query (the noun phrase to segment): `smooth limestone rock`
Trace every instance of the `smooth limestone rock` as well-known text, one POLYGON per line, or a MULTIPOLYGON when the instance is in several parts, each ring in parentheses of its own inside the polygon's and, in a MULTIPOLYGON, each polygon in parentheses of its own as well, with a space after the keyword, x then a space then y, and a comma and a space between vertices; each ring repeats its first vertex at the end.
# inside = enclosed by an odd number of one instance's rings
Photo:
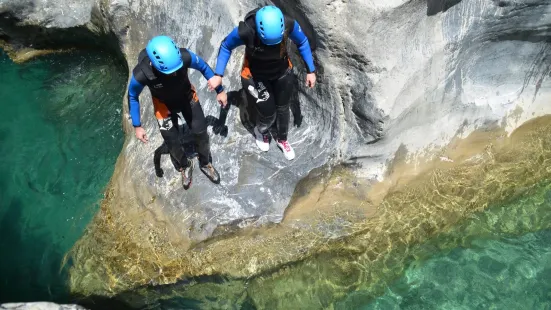
POLYGON ((423 10, 424 2, 411 2, 390 12, 386 12, 370 26, 369 36, 358 45, 370 58, 372 62, 384 68, 384 73, 371 75, 376 82, 371 93, 378 107, 382 108, 390 119, 386 122, 384 139, 375 145, 361 146, 355 149, 353 155, 363 167, 357 171, 358 175, 382 176, 383 164, 401 145, 412 154, 431 148, 437 148, 447 144, 452 137, 465 137, 475 130, 482 130, 494 126, 503 126, 509 132, 530 118, 548 114, 550 110, 546 102, 549 97, 549 67, 550 47, 546 40, 550 32, 551 6, 549 1, 518 1, 512 2, 471 0, 458 3, 440 15, 404 20, 404 14, 408 15, 423 10), (388 33, 376 30, 398 28, 388 33), (382 170, 369 170, 378 165, 382 170))
MULTIPOLYGON (((146 196, 138 199, 138 204, 147 204, 153 195, 156 199, 154 204, 175 221, 181 229, 180 233, 194 242, 205 240, 221 225, 246 221, 260 224, 280 221, 298 181, 303 178, 313 169, 326 164, 340 155, 340 135, 346 123, 339 116, 340 105, 328 104, 334 95, 329 87, 320 87, 314 90, 304 90, 304 73, 298 76, 302 94, 299 98, 302 115, 295 116, 291 123, 298 125, 291 130, 289 138, 298 156, 289 164, 275 144, 271 144, 271 151, 263 154, 258 151, 251 134, 254 121, 254 110, 243 100, 238 72, 243 58, 243 49, 238 49, 232 57, 224 83, 231 94, 233 106, 227 111, 222 111, 215 101, 215 95, 206 91, 206 82, 199 72, 190 69, 191 82, 197 87, 199 98, 209 121, 213 160, 222 177, 221 186, 213 186, 197 168, 192 188, 187 191, 182 190, 179 175, 172 167, 166 155, 161 163, 166 175, 162 180, 155 176, 152 164, 153 151, 163 143, 154 117, 148 90, 142 96, 142 122, 150 137, 150 142, 146 145, 135 139, 130 131, 128 142, 123 152, 125 167, 121 177, 127 182, 133 180, 138 192, 148 191, 146 196)), ((253 1, 242 6, 224 1, 162 2, 139 1, 126 11, 130 15, 114 21, 119 26, 121 20, 127 20, 129 27, 124 46, 130 68, 136 64, 138 54, 152 36, 165 33, 171 35, 180 44, 199 54, 214 67, 219 43, 238 22, 241 16, 257 5, 253 1), (226 14, 227 10, 234 14, 226 14)), ((296 60, 297 72, 304 72, 304 65, 296 60)), ((126 200, 137 195, 133 192, 129 192, 126 200)))
MULTIPOLYGON (((383 112, 386 117, 383 136, 377 143, 353 143, 346 158, 362 167, 357 170, 357 176, 381 179, 384 175, 387 163, 401 146, 413 153, 446 145, 454 136, 465 137, 474 130, 497 124, 505 126, 509 132, 528 119, 548 113, 550 109, 546 103, 549 93, 549 82, 544 79, 549 72, 549 45, 545 42, 550 30, 550 1, 416 1, 372 2, 363 5, 361 1, 332 1, 323 6, 317 1, 283 1, 278 1, 285 6, 294 6, 297 11, 307 12, 307 17, 315 24, 324 48, 317 52, 326 73, 330 67, 337 86, 349 81, 349 88, 353 91, 368 84, 368 92, 361 92, 359 98, 368 101, 358 106, 370 108, 369 101, 383 112), (349 77, 351 71, 364 74, 349 77), (357 69, 350 65, 359 60, 357 69), (445 9, 443 14, 431 16, 445 9)), ((344 110, 353 112, 359 110, 353 106, 344 110)))
MULTIPOLYGON (((551 0, 498 1, 478 0, 381 1, 305 0, 273 0, 286 12, 317 33, 316 63, 318 68, 318 85, 312 90, 304 88, 304 67, 294 51, 293 60, 297 74, 298 97, 294 102, 290 140, 298 156, 293 162, 287 162, 274 144, 269 153, 259 154, 250 132, 255 110, 244 99, 239 77, 244 48, 236 50, 228 66, 224 83, 230 92, 232 105, 228 112, 221 110, 198 72, 189 72, 209 121, 214 163, 222 175, 222 183, 215 187, 196 169, 193 188, 185 192, 181 187, 179 175, 173 169, 166 155, 163 159, 164 178, 156 178, 153 167, 153 153, 162 141, 155 120, 148 90, 142 94, 142 122, 151 140, 145 145, 136 140, 127 114, 123 121, 127 138, 101 211, 87 234, 76 248, 73 288, 78 291, 102 291, 101 285, 118 290, 132 273, 140 273, 144 284, 156 274, 153 284, 169 282, 166 265, 181 270, 173 273, 181 276, 231 272, 233 262, 250 258, 247 250, 232 252, 232 263, 216 267, 215 259, 222 260, 232 248, 220 249, 216 258, 206 257, 201 246, 214 246, 237 227, 281 222, 295 191, 303 196, 311 195, 307 187, 296 185, 308 175, 344 162, 360 180, 381 180, 391 172, 388 168, 398 155, 411 159, 428 153, 434 155, 456 137, 463 138, 474 131, 502 127, 510 132, 526 121, 550 113, 550 45, 546 42, 551 26, 551 0)), ((66 1, 26 2, 0 0, 1 15, 10 17, 0 27, 13 42, 25 42, 16 26, 22 23, 49 30, 55 40, 53 28, 63 34, 70 29, 82 29, 91 34, 109 32, 117 36, 130 70, 136 63, 138 53, 153 35, 167 34, 214 65, 219 44, 246 13, 265 1, 217 1, 111 0, 86 2, 66 1), (68 6, 74 9, 67 20, 57 12, 68 6)), ((248 276, 302 257, 308 248, 280 254, 289 256, 251 263, 238 274, 248 276)), ((324 239, 338 226, 326 225, 324 239)), ((305 212, 296 219, 307 221, 312 213, 305 212)), ((345 215, 335 214, 335 222, 345 215)))
POLYGON ((35 302, 31 303, 9 303, 0 305, 0 310, 86 310, 82 307, 77 305, 61 305, 53 303, 47 302, 35 302))

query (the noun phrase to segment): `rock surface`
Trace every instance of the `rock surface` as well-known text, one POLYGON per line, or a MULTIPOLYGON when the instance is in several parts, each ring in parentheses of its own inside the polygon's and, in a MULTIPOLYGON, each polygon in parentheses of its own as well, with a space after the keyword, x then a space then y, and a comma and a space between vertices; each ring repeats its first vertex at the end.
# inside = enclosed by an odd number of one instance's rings
MULTIPOLYGON (((119 176, 139 191, 145 190, 156 199, 155 204, 178 223, 193 242, 205 240, 218 226, 246 220, 257 223, 280 222, 297 183, 314 168, 347 160, 360 166, 357 176, 373 179, 382 179, 387 165, 401 145, 411 153, 444 146, 456 135, 464 136, 476 129, 499 122, 511 130, 526 120, 549 112, 551 108, 545 103, 550 88, 547 82, 549 47, 545 40, 550 30, 549 1, 490 2, 481 0, 441 2, 403 1, 352 2, 276 1, 289 14, 313 26, 318 35, 319 47, 316 53, 320 82, 314 91, 303 88, 304 70, 300 61, 296 60, 302 123, 291 130, 290 139, 298 155, 295 161, 288 163, 274 146, 268 154, 261 154, 255 149, 250 131, 246 104, 238 95, 227 115, 218 108, 213 95, 205 90, 206 83, 197 72, 191 72, 192 81, 199 89, 199 95, 206 113, 214 123, 211 132, 214 160, 223 177, 221 186, 213 186, 201 175, 196 175, 196 183, 190 191, 181 191, 178 175, 164 159, 163 166, 167 174, 164 179, 156 179, 151 164, 152 153, 161 142, 147 94, 142 96, 144 124, 152 139, 146 147, 130 135, 124 153, 124 172, 119 176), (435 9, 446 12, 433 17, 435 9), (219 123, 221 114, 226 124, 219 123)), ((122 29, 129 25, 128 35, 121 37, 130 68, 136 63, 136 56, 151 36, 163 33, 171 34, 180 44, 198 52, 213 66, 218 44, 248 10, 258 5, 256 1, 225 2, 199 1, 193 3, 135 2, 127 7, 122 0, 111 2, 114 28, 122 29)), ((225 83, 232 92, 240 89, 240 81, 236 79, 242 58, 240 49, 232 58, 225 83)), ((146 205, 150 197, 138 199, 139 204, 146 205)), ((133 198, 141 195, 130 191, 133 198)))
POLYGON ((19 49, 53 49, 57 50, 78 47, 105 49, 118 54, 120 49, 117 43, 116 35, 111 31, 98 1, 94 0, 0 0, 0 40, 8 42, 15 51, 19 49))
MULTIPOLYGON (((168 158, 163 157, 164 179, 156 178, 152 164, 153 152, 161 143, 148 91, 141 96, 143 122, 151 141, 145 146, 134 138, 128 117, 123 121, 128 138, 118 162, 102 212, 79 248, 78 262, 85 273, 99 268, 103 263, 89 261, 90 257, 103 258, 107 248, 115 249, 121 236, 108 234, 116 228, 124 232, 125 241, 146 254, 148 246, 164 238, 181 250, 186 250, 215 235, 222 236, 228 226, 246 226, 281 221, 298 183, 316 168, 347 163, 359 179, 382 180, 397 153, 412 158, 443 147, 455 137, 465 137, 473 131, 499 126, 510 132, 527 120, 550 112, 550 44, 546 42, 551 30, 551 0, 490 1, 486 0, 362 1, 276 0, 275 4, 317 33, 316 59, 319 83, 313 91, 304 88, 304 67, 294 54, 298 78, 298 101, 302 116, 294 115, 290 139, 298 157, 289 164, 273 144, 269 153, 261 154, 256 150, 249 130, 253 115, 242 97, 238 73, 242 60, 242 48, 234 52, 226 73, 225 85, 232 93, 232 106, 229 111, 221 111, 199 73, 190 71, 204 109, 211 122, 210 131, 214 161, 222 176, 222 184, 213 187, 199 172, 195 177, 195 183, 189 191, 182 191, 177 173, 172 169, 168 158), (101 236, 93 233, 105 229, 101 236)), ((213 66, 220 42, 245 14, 263 1, 245 0, 237 2, 204 0, 194 1, 137 0, 73 1, 12 1, 0 0, 0 14, 10 17, 0 25, 4 34, 14 41, 21 40, 16 25, 31 25, 40 29, 79 29, 92 34, 108 31, 117 37, 131 69, 136 63, 138 53, 152 36, 162 34, 172 35, 178 43, 193 50, 213 66), (73 8, 68 17, 58 12, 65 7, 73 8)), ((175 249, 168 257, 177 260, 181 252, 175 249)), ((164 269, 153 263, 159 275, 164 269)), ((249 273, 253 274, 261 269, 251 267, 249 273)), ((76 280, 81 289, 87 283, 76 280)), ((201 260, 199 248, 195 260, 201 260)), ((114 252, 123 255, 118 247, 114 252)))
MULTIPOLYGON (((206 92, 206 82, 198 72, 190 71, 192 82, 199 90, 199 97, 210 123, 212 152, 215 165, 222 175, 221 186, 214 186, 200 173, 196 173, 193 187, 187 191, 183 191, 180 184, 180 177, 165 156, 162 165, 166 174, 163 179, 156 179, 151 162, 154 151, 162 142, 153 113, 148 92, 140 98, 143 103, 143 123, 151 138, 147 146, 134 139, 130 139, 123 153, 126 162, 124 180, 135 179, 138 188, 144 186, 156 199, 156 203, 178 223, 183 223, 181 232, 196 242, 208 238, 219 225, 236 224, 244 220, 257 223, 280 222, 298 181, 306 176, 312 169, 322 166, 340 154, 340 134, 346 125, 339 117, 339 105, 329 104, 334 96, 328 87, 321 87, 313 91, 304 90, 299 98, 302 109, 302 123, 291 131, 289 138, 298 156, 290 165, 275 145, 271 145, 271 151, 265 154, 258 152, 251 133, 254 117, 239 91, 241 87, 237 73, 243 58, 241 48, 231 59, 225 84, 232 94, 234 105, 227 111, 221 111, 212 93, 206 92)), ((151 36, 166 33, 174 37, 176 41, 196 52, 214 66, 219 43, 238 22, 239 17, 255 6, 254 2, 241 6, 225 2, 207 1, 165 5, 161 3, 157 5, 143 3, 137 6, 137 15, 132 11, 127 19, 130 23, 128 35, 125 39, 125 51, 131 68, 136 63, 138 54, 151 36), (160 20, 169 21, 165 23, 156 23, 160 20), (146 20, 135 19, 138 15, 146 20), (228 10, 234 14, 223 14, 228 10)), ((304 72, 302 63, 295 61, 299 72, 304 72)), ((303 85, 304 73, 299 75, 300 86, 303 85)), ((292 123, 299 123, 296 117, 292 123)))
POLYGON ((77 305, 61 305, 53 303, 47 302, 35 302, 33 303, 9 303, 0 305, 0 310, 84 310, 86 309, 77 305))

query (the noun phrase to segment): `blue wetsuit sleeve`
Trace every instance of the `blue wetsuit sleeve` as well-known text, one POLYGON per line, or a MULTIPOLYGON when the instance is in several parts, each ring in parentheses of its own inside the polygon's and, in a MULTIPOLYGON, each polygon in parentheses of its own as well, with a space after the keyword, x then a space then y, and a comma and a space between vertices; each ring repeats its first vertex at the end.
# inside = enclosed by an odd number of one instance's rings
POLYGON ((293 30, 290 34, 290 38, 298 47, 299 52, 306 64, 309 73, 315 72, 315 67, 312 53, 308 39, 302 30, 300 26, 297 21, 295 21, 293 30))
POLYGON ((214 74, 212 70, 208 64, 200 57, 195 54, 189 50, 187 50, 189 53, 191 57, 191 61, 190 68, 200 71, 204 77, 208 80, 214 76, 214 74))
POLYGON ((219 52, 216 65, 215 72, 218 75, 223 76, 226 67, 231 55, 233 49, 239 46, 244 44, 243 40, 240 37, 238 33, 238 27, 235 27, 231 33, 222 41, 219 52))
MULTIPOLYGON (((214 76, 214 73, 210 67, 203 59, 192 52, 186 49, 188 53, 189 53, 191 57, 191 61, 190 68, 192 68, 201 72, 207 81, 214 76)), ((219 85, 216 89, 216 93, 221 93, 224 89, 223 85, 219 85)))
POLYGON ((132 75, 129 86, 128 91, 129 110, 131 115, 132 123, 134 127, 141 127, 140 115, 140 111, 139 96, 143 90, 145 86, 141 84, 137 81, 133 75, 132 75))

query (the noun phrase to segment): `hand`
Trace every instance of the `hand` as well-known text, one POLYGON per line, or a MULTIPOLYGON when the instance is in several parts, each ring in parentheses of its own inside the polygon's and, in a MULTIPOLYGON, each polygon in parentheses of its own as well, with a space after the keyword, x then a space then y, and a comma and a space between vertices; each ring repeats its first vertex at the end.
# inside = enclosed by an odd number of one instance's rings
POLYGON ((310 88, 313 88, 315 86, 316 80, 316 74, 314 73, 308 73, 306 77, 306 86, 310 88))
POLYGON ((210 91, 214 91, 218 86, 222 84, 222 77, 214 75, 211 79, 208 80, 208 88, 210 91))
POLYGON ((135 135, 137 138, 138 139, 144 143, 147 143, 148 141, 148 139, 145 130, 141 127, 136 127, 135 130, 135 135))
POLYGON ((223 108, 226 108, 227 102, 227 95, 225 91, 221 92, 222 93, 217 94, 216 98, 219 104, 221 104, 223 108))

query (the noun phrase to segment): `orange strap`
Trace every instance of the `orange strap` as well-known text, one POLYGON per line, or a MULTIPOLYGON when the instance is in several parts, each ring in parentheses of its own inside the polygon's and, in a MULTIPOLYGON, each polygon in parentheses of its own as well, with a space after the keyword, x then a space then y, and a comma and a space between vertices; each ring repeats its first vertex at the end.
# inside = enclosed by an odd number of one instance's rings
POLYGON ((154 107, 155 115, 155 117, 159 120, 165 119, 169 117, 170 116, 170 112, 165 104, 162 102, 157 98, 153 97, 152 99, 154 107))
MULTIPOLYGON (((249 62, 245 54, 244 59, 244 61, 241 73, 241 77, 245 79, 251 79, 252 77, 252 75, 250 69, 249 62)), ((293 68, 292 62, 291 62, 290 58, 288 58, 289 68, 293 68)))
MULTIPOLYGON (((152 97, 154 108, 155 117, 159 120, 165 119, 169 117, 171 113, 165 103, 164 103, 156 97, 152 97)), ((192 94, 193 92, 192 99, 193 101, 198 102, 199 100, 194 86, 192 84, 191 88, 192 94)))

